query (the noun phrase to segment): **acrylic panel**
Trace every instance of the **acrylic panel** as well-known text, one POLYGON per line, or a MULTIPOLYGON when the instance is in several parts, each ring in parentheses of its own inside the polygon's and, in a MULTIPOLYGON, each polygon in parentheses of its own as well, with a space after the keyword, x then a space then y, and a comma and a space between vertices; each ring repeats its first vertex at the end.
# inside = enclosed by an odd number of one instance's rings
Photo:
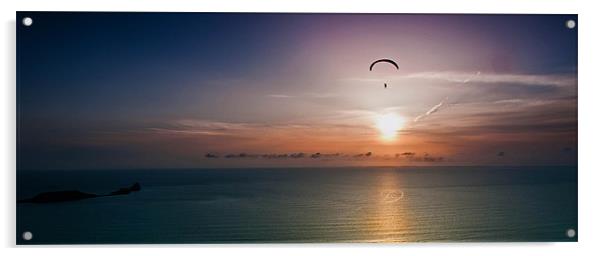
POLYGON ((577 241, 577 15, 365 14, 258 13, 155 13, 17 12, 17 155, 16 244, 278 243, 455 242, 500 242, 577 241))

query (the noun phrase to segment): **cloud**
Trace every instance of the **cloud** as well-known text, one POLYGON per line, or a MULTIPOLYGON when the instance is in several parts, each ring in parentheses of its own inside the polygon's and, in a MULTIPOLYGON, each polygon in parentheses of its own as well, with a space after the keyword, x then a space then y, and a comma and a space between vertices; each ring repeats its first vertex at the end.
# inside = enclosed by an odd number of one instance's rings
POLYGON ((454 114, 462 111, 462 119, 452 115, 443 115, 437 124, 419 127, 408 127, 402 132, 409 136, 417 136, 440 142, 465 141, 461 143, 468 143, 467 139, 478 141, 487 141, 500 139, 525 141, 526 140, 563 140, 575 137, 577 130, 577 104, 576 99, 566 99, 543 105, 521 105, 510 108, 497 106, 489 107, 483 104, 461 106, 454 114))
POLYGON ((414 122, 417 122, 422 119, 428 116, 437 112, 444 104, 445 99, 441 101, 441 102, 434 106, 429 110, 425 113, 418 116, 414 119, 414 122))
POLYGON ((174 128, 149 128, 146 130, 153 132, 159 133, 174 134, 189 134, 208 135, 223 135, 223 133, 217 131, 201 130, 180 129, 174 128))
POLYGON ((288 155, 292 158, 303 158, 305 157, 305 153, 299 152, 301 153, 295 153, 288 155))
POLYGON ((481 74, 480 70, 475 73, 471 73, 465 72, 460 73, 456 72, 425 72, 410 74, 404 77, 407 78, 434 79, 435 80, 443 80, 451 82, 463 83, 467 83, 473 81, 479 81, 479 77, 481 74))
POLYGON ((421 156, 416 156, 418 155, 414 152, 405 152, 403 153, 399 153, 395 154, 395 158, 400 159, 402 156, 405 161, 414 162, 442 162, 444 159, 444 157, 438 156, 433 156, 427 153, 425 153, 421 156))
POLYGON ((369 157, 370 157, 374 154, 372 152, 369 152, 365 153, 357 154, 353 155, 354 158, 369 157))
POLYGON ((195 120, 188 119, 184 120, 177 120, 162 126, 166 127, 154 127, 146 128, 146 130, 151 132, 165 134, 197 135, 217 136, 222 135, 227 135, 251 129, 256 126, 256 124, 242 123, 233 123, 203 120, 195 120))
POLYGON ((504 99, 502 100, 498 100, 493 102, 493 104, 521 104, 527 101, 526 99, 504 99))
POLYGON ((204 156, 207 158, 219 158, 219 156, 214 154, 208 153, 204 156))
POLYGON ((574 101, 577 99, 574 97, 565 97, 561 98, 541 99, 531 99, 533 98, 525 99, 506 99, 498 100, 491 102, 494 104, 520 106, 528 107, 537 106, 556 104, 569 101, 568 102, 574 101))
POLYGON ((441 162, 445 159, 442 157, 434 157, 428 155, 428 154, 420 158, 414 158, 414 161, 421 162, 441 162))
POLYGON ((281 99, 289 98, 293 98, 314 99, 323 99, 334 98, 338 95, 326 93, 305 93, 303 94, 292 95, 288 94, 270 94, 266 95, 266 97, 273 98, 283 98, 281 99))
POLYGON ((307 93, 303 96, 310 98, 316 98, 321 99, 334 98, 338 96, 336 94, 326 93, 321 92, 319 93, 307 93))
POLYGON ((271 155, 265 156, 264 154, 264 156, 269 158, 270 157, 279 159, 288 158, 288 154, 274 154, 276 155, 271 155))
MULTIPOLYGON (((389 81, 397 81, 409 79, 419 79, 445 81, 455 83, 467 84, 470 83, 493 84, 516 84, 530 86, 546 86, 563 87, 576 85, 577 79, 575 74, 516 74, 508 73, 504 74, 496 73, 484 73, 480 71, 467 72, 457 71, 431 71, 427 72, 421 72, 389 77, 386 79, 389 81)), ((352 81, 371 82, 376 82, 382 80, 371 78, 351 78, 346 80, 352 81)))
MULTIPOLYGON (((230 159, 235 159, 250 158, 254 159, 258 158, 269 159, 287 159, 285 158, 298 159, 305 158, 307 154, 303 152, 299 152, 295 153, 290 153, 292 154, 284 153, 268 153, 262 154, 240 153, 235 154, 231 153, 225 155, 225 158, 230 159)), ((324 154, 318 152, 310 155, 311 158, 330 158, 342 156, 340 153, 336 153, 324 154)), ((206 158, 219 158, 211 154, 211 157, 207 153, 206 158)))
MULTIPOLYGON (((269 160, 292 159, 303 159, 307 157, 310 159, 321 160, 319 159, 328 160, 340 159, 343 160, 364 160, 366 161, 370 159, 381 160, 394 160, 410 162, 436 162, 443 161, 444 157, 438 157, 425 153, 421 156, 416 156, 416 153, 412 152, 395 153, 395 158, 391 158, 389 154, 375 154, 372 152, 354 154, 332 153, 324 153, 318 152, 310 154, 302 152, 298 152, 296 153, 267 153, 263 154, 243 153, 226 153, 223 158, 228 160, 247 159, 264 159, 269 160)), ((213 159, 217 159, 221 157, 217 154, 207 153, 204 158, 213 159)))
MULTIPOLYGON (((216 135, 242 135, 248 133, 260 131, 264 133, 267 128, 273 131, 284 131, 288 132, 305 131, 331 131, 334 129, 365 129, 367 125, 331 122, 319 123, 314 122, 292 123, 244 122, 228 122, 208 120, 198 119, 186 119, 182 120, 174 120, 159 124, 154 127, 148 127, 143 130, 158 133, 189 134, 216 135)), ((340 114, 323 120, 332 121, 337 121, 338 119, 349 120, 349 118, 360 117, 358 116, 340 114)), ((365 112, 368 113, 375 113, 373 112, 365 112)))
POLYGON ((399 78, 423 79, 436 80, 440 80, 458 83, 480 83, 503 84, 516 84, 540 86, 557 86, 559 87, 575 85, 576 83, 576 79, 575 75, 559 74, 504 74, 473 72, 460 72, 447 71, 443 72, 423 72, 406 75, 399 78))
POLYGON ((298 124, 280 124, 258 123, 232 122, 227 122, 207 120, 183 119, 185 120, 177 120, 160 125, 164 127, 154 127, 146 128, 146 131, 157 133, 172 134, 209 135, 207 136, 228 135, 235 135, 240 136, 255 131, 269 129, 284 130, 305 129, 312 128, 312 125, 298 124))
POLYGON ((215 130, 238 129, 242 129, 247 128, 253 124, 246 123, 240 123, 224 122, 208 120, 185 119, 179 120, 174 122, 175 125, 180 126, 190 127, 205 128, 215 130))
POLYGON ((282 94, 268 94, 270 95, 266 95, 266 97, 275 98, 293 98, 294 96, 282 94))
MULTIPOLYGON (((224 158, 229 159, 245 159, 243 158, 252 159, 262 158, 265 159, 282 159, 289 158, 296 159, 305 158, 306 154, 302 152, 297 152, 299 153, 293 153, 289 154, 283 153, 269 153, 263 154, 241 153, 229 153, 224 155, 224 158)), ((204 156, 207 158, 219 158, 219 155, 211 153, 208 153, 204 156)))
POLYGON ((398 153, 394 156, 397 157, 403 156, 408 157, 412 157, 417 154, 414 152, 405 152, 403 153, 398 153))

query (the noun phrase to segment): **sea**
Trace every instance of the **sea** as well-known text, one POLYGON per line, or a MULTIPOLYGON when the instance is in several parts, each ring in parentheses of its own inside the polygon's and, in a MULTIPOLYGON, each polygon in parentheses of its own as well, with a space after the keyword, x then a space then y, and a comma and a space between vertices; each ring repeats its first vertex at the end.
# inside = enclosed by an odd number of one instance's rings
POLYGON ((25 199, 46 191, 75 190, 90 193, 105 194, 138 181, 143 189, 127 195, 94 198, 60 203, 17 203, 16 244, 119 244, 244 243, 394 243, 417 242, 532 242, 577 241, 577 166, 444 167, 348 167, 324 168, 189 169, 85 170, 17 170, 17 199, 25 199), (31 240, 23 239, 23 232, 31 232, 31 240))

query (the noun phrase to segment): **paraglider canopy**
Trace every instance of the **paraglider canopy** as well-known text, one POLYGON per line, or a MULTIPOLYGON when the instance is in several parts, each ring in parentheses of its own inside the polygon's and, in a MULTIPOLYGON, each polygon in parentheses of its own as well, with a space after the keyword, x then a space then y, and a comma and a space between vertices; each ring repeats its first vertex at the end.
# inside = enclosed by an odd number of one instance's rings
MULTIPOLYGON (((392 60, 388 59, 380 59, 371 63, 369 70, 372 71, 374 66, 378 63, 382 62, 384 63, 388 63, 392 65, 398 70, 399 70, 399 65, 398 67, 397 63, 392 60)), ((387 88, 387 84, 385 83, 384 82, 384 86, 385 90, 387 88)))
POLYGON ((372 71, 372 70, 375 65, 375 64, 383 62, 386 63, 392 64, 398 71, 399 69, 399 65, 398 67, 397 63, 392 60, 388 59, 380 59, 375 61, 370 65, 369 70, 372 71))

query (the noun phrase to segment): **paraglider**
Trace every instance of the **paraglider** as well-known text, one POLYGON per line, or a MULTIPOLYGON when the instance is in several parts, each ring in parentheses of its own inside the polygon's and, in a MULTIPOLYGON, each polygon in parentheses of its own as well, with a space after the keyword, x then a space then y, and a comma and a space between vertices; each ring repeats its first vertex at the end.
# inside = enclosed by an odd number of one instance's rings
MULTIPOLYGON (((372 63, 371 64, 369 68, 370 71, 372 71, 374 67, 377 63, 388 63, 392 65, 398 70, 399 70, 399 66, 398 65, 395 61, 388 59, 380 59, 378 60, 377 60, 372 63)), ((384 82, 384 86, 385 90, 387 88, 387 84, 385 83, 384 82)))
POLYGON ((399 65, 398 67, 397 63, 392 60, 388 59, 380 59, 375 61, 370 65, 370 66, 369 70, 372 71, 373 67, 375 66, 375 64, 383 62, 392 64, 398 71, 399 69, 399 65))

